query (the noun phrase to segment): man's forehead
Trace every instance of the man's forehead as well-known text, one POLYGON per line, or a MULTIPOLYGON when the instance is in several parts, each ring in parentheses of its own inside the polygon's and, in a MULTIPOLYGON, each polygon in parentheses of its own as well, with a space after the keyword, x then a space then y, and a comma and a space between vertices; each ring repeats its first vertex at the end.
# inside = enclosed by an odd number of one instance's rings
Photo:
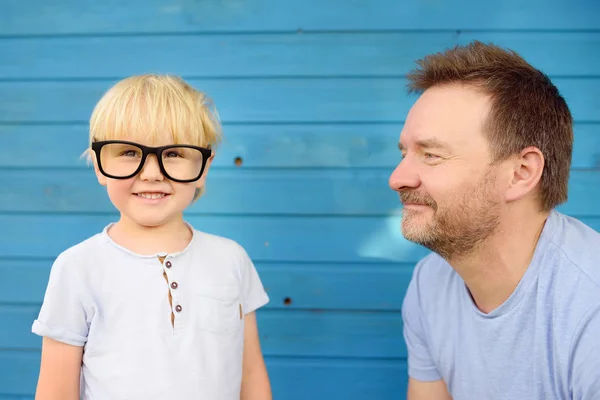
POLYGON ((400 143, 402 147, 417 145, 424 147, 453 147, 462 146, 482 138, 482 131, 488 106, 486 99, 479 94, 467 91, 463 88, 447 87, 425 92, 413 106, 409 112, 400 135, 400 143))

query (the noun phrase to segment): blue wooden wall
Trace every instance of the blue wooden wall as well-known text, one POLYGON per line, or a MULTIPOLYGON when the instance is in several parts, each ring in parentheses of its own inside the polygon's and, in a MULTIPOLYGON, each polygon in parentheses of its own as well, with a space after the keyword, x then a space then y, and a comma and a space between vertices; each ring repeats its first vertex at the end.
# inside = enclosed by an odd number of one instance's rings
POLYGON ((259 315, 262 340, 276 400, 325 399, 367 400, 403 399, 406 386, 406 353, 399 310, 413 266, 426 251, 403 240, 397 223, 398 197, 387 188, 387 178, 398 160, 396 145, 403 119, 414 98, 406 97, 403 76, 424 54, 476 39, 512 47, 551 76, 567 98, 576 119, 576 136, 569 202, 560 209, 600 229, 600 3, 593 0, 508 0, 504 2, 427 0, 203 0, 0 0, 0 363, 0 399, 32 399, 38 373, 40 339, 29 332, 43 296, 50 266, 57 253, 94 233, 116 216, 104 191, 79 156, 87 145, 87 119, 103 91, 120 77, 147 72, 179 73, 215 99, 225 126, 226 139, 208 179, 208 194, 188 211, 188 219, 199 228, 233 238, 245 246, 254 259, 273 302, 259 315))

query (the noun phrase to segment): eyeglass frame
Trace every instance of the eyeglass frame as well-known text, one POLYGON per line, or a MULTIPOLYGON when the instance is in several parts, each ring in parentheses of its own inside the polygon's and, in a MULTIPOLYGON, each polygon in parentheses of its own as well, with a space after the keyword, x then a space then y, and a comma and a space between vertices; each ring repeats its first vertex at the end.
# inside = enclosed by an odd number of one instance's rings
POLYGON ((146 146, 131 141, 113 140, 107 140, 103 141, 93 141, 91 147, 96 155, 98 167, 101 173, 105 176, 112 179, 128 179, 137 175, 144 167, 148 155, 155 154, 161 173, 170 180, 181 183, 190 183, 199 180, 204 172, 207 161, 213 154, 212 149, 203 147, 186 144, 176 144, 156 147, 146 146), (131 174, 123 177, 109 174, 103 169, 100 155, 102 147, 110 144, 121 144, 134 146, 142 150, 142 154, 139 167, 131 174), (172 148, 190 148, 200 151, 203 157, 200 172, 196 178, 184 180, 174 178, 167 173, 162 160, 162 152, 172 148))

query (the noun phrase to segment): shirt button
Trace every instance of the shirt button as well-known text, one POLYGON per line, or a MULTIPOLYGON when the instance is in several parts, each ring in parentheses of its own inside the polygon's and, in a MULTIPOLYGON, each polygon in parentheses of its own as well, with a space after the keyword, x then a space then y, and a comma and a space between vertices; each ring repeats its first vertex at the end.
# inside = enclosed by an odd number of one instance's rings
POLYGON ((178 285, 177 282, 172 282, 170 286, 171 286, 172 289, 177 289, 178 285))
POLYGON ((181 305, 177 305, 175 308, 175 309, 177 312, 181 312, 182 311, 182 307, 181 305))
POLYGON ((171 268, 172 267, 172 263, 169 261, 168 260, 165 264, 167 268, 171 268))

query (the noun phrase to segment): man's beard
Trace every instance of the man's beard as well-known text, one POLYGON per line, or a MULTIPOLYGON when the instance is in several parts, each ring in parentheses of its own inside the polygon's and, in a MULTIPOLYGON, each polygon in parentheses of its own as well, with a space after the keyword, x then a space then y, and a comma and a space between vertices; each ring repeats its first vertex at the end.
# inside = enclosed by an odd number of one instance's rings
POLYGON ((440 211, 437 204, 431 197, 421 194, 416 191, 405 191, 400 193, 401 201, 407 203, 422 204, 430 207, 433 212, 432 216, 425 215, 430 211, 403 209, 402 231, 405 238, 423 246, 438 254, 448 261, 452 259, 470 254, 495 231, 499 224, 499 201, 494 196, 491 171, 487 171, 479 184, 462 195, 459 201, 440 211), (419 218, 428 218, 428 221, 418 221, 419 218))

